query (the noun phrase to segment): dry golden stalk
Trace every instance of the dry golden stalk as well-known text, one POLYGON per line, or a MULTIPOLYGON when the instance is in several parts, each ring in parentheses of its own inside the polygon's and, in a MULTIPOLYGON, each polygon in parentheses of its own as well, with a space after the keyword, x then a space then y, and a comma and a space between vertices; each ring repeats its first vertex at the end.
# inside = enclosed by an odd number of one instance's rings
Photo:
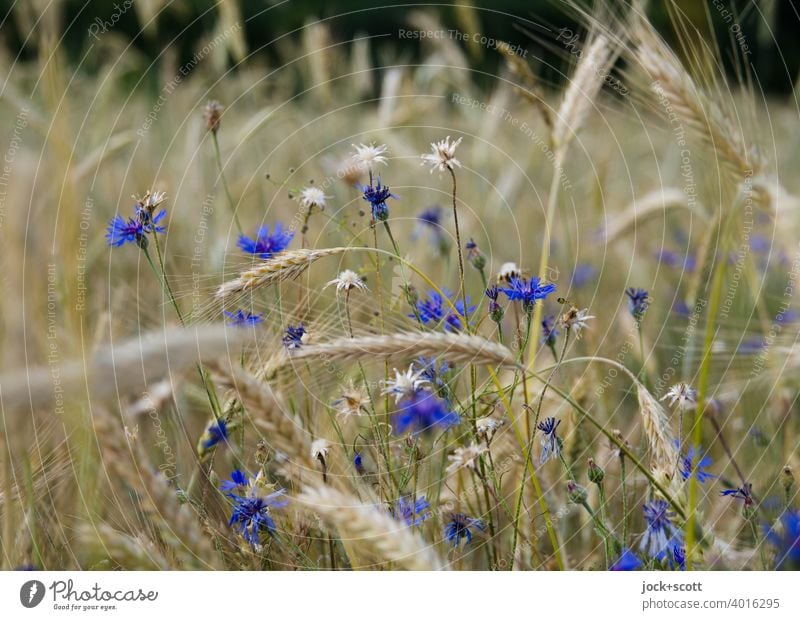
POLYGON ((236 278, 221 285, 217 292, 217 298, 225 298, 279 282, 295 278, 305 271, 312 263, 323 257, 346 252, 350 248, 344 247, 317 249, 304 249, 285 251, 271 258, 265 260, 254 267, 244 271, 236 278))
POLYGON ((409 570, 443 570, 445 566, 443 561, 435 552, 432 547, 403 522, 394 519, 382 509, 381 504, 367 505, 351 494, 335 490, 327 486, 307 487, 297 499, 319 514, 326 522, 339 531, 339 537, 369 553, 382 562, 393 562, 397 567, 409 570))
POLYGON ((504 346, 475 335, 419 332, 400 332, 381 336, 370 336, 337 339, 323 344, 309 345, 292 350, 286 357, 286 361, 314 358, 322 358, 328 361, 354 361, 362 359, 386 358, 400 356, 415 358, 420 356, 445 358, 450 362, 477 364, 486 364, 516 367, 517 363, 512 352, 504 346))

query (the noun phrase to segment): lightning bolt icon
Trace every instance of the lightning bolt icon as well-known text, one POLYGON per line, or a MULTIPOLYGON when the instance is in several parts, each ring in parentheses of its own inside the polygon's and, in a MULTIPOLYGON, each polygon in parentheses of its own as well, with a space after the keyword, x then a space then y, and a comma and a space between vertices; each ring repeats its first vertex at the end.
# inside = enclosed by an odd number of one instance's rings
POLYGON ((38 589, 38 584, 35 582, 33 582, 30 587, 29 596, 29 603, 32 602, 32 601, 37 593, 38 589))

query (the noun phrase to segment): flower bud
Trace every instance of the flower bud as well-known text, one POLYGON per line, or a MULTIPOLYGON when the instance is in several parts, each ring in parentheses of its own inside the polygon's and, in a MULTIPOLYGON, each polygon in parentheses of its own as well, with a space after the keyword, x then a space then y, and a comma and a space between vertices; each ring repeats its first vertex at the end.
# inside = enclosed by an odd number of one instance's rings
POLYGON ((597 484, 598 486, 602 484, 604 477, 604 470, 596 464, 596 462, 591 458, 589 458, 588 463, 588 477, 591 482, 597 484))
POLYGON ((587 489, 571 480, 567 484, 568 499, 571 503, 582 504, 586 502, 588 497, 588 493, 587 489))

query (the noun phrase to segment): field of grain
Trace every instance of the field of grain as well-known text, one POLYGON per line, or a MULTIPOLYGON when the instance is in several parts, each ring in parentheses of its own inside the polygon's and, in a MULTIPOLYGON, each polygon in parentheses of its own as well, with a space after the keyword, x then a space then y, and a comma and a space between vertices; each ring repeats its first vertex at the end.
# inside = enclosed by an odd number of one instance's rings
MULTIPOLYGON (((505 60, 487 85, 478 80, 458 38, 431 36, 419 61, 410 62, 401 52, 376 64, 369 37, 339 42, 323 21, 308 23, 300 37, 280 43, 281 65, 253 59, 232 72, 220 69, 219 53, 237 47, 241 16, 220 22, 218 38, 200 42, 192 65, 159 62, 157 90, 131 81, 129 54, 110 37, 97 39, 106 57, 96 73, 68 66, 54 41, 41 36, 38 62, 2 57, 3 167, 0 182, 0 517, 3 569, 482 570, 784 569, 800 567, 800 520, 794 471, 798 469, 798 197, 798 110, 795 99, 763 96, 754 76, 726 77, 715 60, 743 48, 696 44, 675 53, 643 16, 633 10, 581 15, 581 33, 552 28, 545 38, 570 64, 562 85, 542 83, 531 58, 497 41, 473 42, 505 60)), ((409 33, 446 32, 452 26, 423 11, 409 14, 409 33)))

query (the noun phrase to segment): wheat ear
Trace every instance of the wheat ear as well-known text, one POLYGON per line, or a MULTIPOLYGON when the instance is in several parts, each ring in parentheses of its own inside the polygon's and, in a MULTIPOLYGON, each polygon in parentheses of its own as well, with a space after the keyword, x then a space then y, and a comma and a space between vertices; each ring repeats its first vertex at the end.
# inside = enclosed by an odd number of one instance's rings
POLYGON ((169 570, 173 568, 161 552, 151 541, 143 537, 130 535, 112 528, 109 524, 101 522, 93 525, 85 524, 79 527, 77 535, 80 542, 80 552, 88 559, 95 562, 100 558, 108 558, 125 570, 169 570))
POLYGON ((644 430, 647 437, 650 449, 656 466, 673 476, 678 459, 678 454, 664 409, 646 388, 643 384, 639 383, 637 387, 637 395, 640 413, 644 430))
POLYGON ((129 442, 124 438, 119 424, 112 420, 110 413, 95 408, 94 427, 104 461, 109 469, 138 494, 145 515, 159 526, 158 532, 183 566, 198 568, 220 568, 220 561, 213 549, 208 537, 187 505, 181 505, 176 496, 176 489, 169 486, 165 477, 156 473, 142 456, 134 443, 129 442))
POLYGON ((321 249, 301 249, 282 252, 275 256, 263 261, 254 267, 244 271, 236 278, 222 284, 215 295, 219 298, 225 298, 279 282, 295 278, 305 271, 313 263, 323 257, 346 252, 350 248, 344 247, 321 249))
POLYGON ((327 361, 353 361, 361 359, 387 358, 395 356, 417 357, 421 356, 432 357, 441 356, 452 362, 478 364, 489 364, 505 366, 518 366, 513 353, 504 346, 475 335, 416 332, 401 332, 387 335, 337 339, 326 343, 304 346, 287 353, 286 361, 313 358, 323 358, 327 361))
POLYGON ((383 511, 380 505, 367 505, 351 494, 335 490, 326 486, 321 487, 307 487, 297 499, 306 504, 317 513, 330 525, 339 531, 340 538, 345 539, 354 546, 358 546, 382 561, 394 563, 398 567, 408 570, 444 570, 444 564, 432 547, 404 523, 396 520, 383 511))

